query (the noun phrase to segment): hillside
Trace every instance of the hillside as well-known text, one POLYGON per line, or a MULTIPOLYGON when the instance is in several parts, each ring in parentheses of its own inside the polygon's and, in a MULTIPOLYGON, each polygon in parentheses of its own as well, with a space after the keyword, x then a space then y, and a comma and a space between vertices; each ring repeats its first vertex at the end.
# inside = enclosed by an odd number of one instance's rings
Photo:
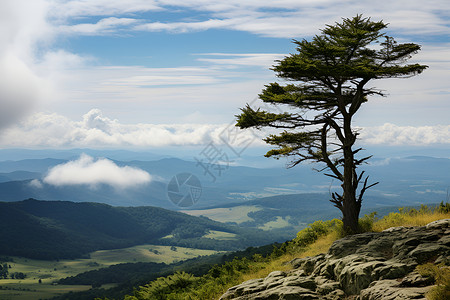
POLYGON ((7 255, 41 259, 75 258, 84 256, 90 252, 102 249, 122 248, 147 243, 166 245, 184 246, 203 249, 226 250, 235 250, 251 246, 269 243, 276 240, 276 236, 254 229, 244 229, 210 220, 203 217, 196 217, 156 207, 113 207, 105 204, 93 203, 77 203, 65 201, 41 201, 29 199, 18 202, 0 202, 0 240, 5 241, 0 244, 0 255, 7 255), (208 237, 209 232, 221 232, 230 234, 232 239, 216 239, 208 237))
MULTIPOLYGON (((251 280, 229 289, 220 299, 225 300, 266 299, 339 299, 358 296, 362 299, 369 300, 382 299, 386 300, 405 299, 424 299, 425 295, 433 286, 433 279, 420 273, 416 267, 428 263, 440 264, 449 266, 450 248, 449 237, 450 219, 433 222, 423 227, 414 228, 396 227, 377 233, 367 233, 350 236, 334 242, 326 254, 320 254, 316 256, 296 259, 290 262, 293 267, 290 271, 274 271, 264 278, 251 280)), ((450 296, 448 289, 445 296, 450 296)))
POLYGON ((124 297, 128 300, 167 299, 217 299, 221 298, 241 300, 248 299, 356 299, 357 294, 366 295, 362 299, 424 299, 424 293, 428 291, 442 296, 429 299, 449 299, 441 294, 450 292, 450 264, 448 260, 450 248, 448 239, 450 232, 450 203, 442 204, 435 207, 421 205, 420 209, 412 208, 400 208, 398 213, 392 213, 380 219, 371 214, 360 219, 360 228, 363 233, 339 239, 343 234, 341 221, 336 219, 328 221, 316 221, 298 233, 296 238, 277 247, 268 255, 258 254, 245 258, 237 258, 232 261, 214 267, 204 276, 194 276, 184 273, 177 273, 151 282, 134 291, 133 296, 124 297))

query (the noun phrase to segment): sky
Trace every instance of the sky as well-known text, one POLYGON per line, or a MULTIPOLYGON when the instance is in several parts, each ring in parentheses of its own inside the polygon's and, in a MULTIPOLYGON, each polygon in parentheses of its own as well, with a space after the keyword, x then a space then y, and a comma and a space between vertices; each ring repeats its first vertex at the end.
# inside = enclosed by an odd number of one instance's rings
MULTIPOLYGON (((247 102, 258 107, 257 95, 266 84, 278 80, 270 69, 276 60, 296 51, 292 40, 310 39, 326 25, 360 14, 389 23, 386 32, 400 42, 413 42, 422 45, 422 50, 411 61, 430 66, 424 73, 413 78, 381 80, 372 83, 387 92, 388 97, 374 97, 361 108, 353 124, 361 129, 361 142, 368 145, 421 147, 428 146, 450 147, 450 2, 445 0, 416 1, 316 0, 229 0, 225 1, 203 0, 78 0, 68 1, 46 0, 2 0, 0 6, 0 148, 61 149, 78 148, 162 149, 169 146, 204 146, 211 142, 223 144, 223 132, 229 129, 239 111, 247 102)), ((242 140, 253 136, 253 132, 241 132, 242 140)), ((262 141, 254 139, 253 146, 262 145, 262 141)))

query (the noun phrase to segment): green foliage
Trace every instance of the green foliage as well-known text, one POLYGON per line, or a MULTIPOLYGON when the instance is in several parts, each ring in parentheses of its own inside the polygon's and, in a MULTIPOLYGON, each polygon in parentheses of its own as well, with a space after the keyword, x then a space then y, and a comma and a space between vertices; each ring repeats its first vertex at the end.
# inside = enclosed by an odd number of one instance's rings
POLYGON ((65 201, 41 201, 29 199, 24 201, 7 203, 0 202, 0 240, 7 240, 7 243, 0 243, 0 255, 10 255, 49 260, 64 258, 81 258, 96 250, 125 248, 141 244, 155 244, 213 250, 236 250, 251 246, 256 246, 272 242, 278 238, 274 234, 255 229, 239 228, 235 226, 221 223, 205 218, 200 218, 177 212, 155 207, 113 207, 108 205, 95 203, 77 203, 65 201), (209 229, 236 234, 236 240, 215 240, 202 237, 209 229), (171 234, 173 238, 162 238, 171 234))
POLYGON ((6 263, 1 264, 0 262, 0 279, 6 279, 8 276, 9 271, 8 268, 9 270, 7 263, 6 263))
POLYGON ((10 274, 11 279, 24 279, 26 278, 26 274, 25 274, 22 272, 15 272, 10 274))
POLYGON ((342 227, 342 221, 337 219, 326 221, 316 221, 308 226, 308 227, 298 232, 297 237, 293 240, 294 244, 300 247, 305 247, 315 242, 318 238, 327 234, 332 231, 340 231, 342 227))
POLYGON ((174 274, 166 277, 161 277, 157 279, 145 286, 145 288, 135 291, 134 296, 126 296, 125 300, 144 299, 151 299, 158 300, 173 299, 175 293, 180 292, 186 291, 188 287, 198 280, 194 275, 188 274, 184 272, 178 272, 174 274))
POLYGON ((442 264, 437 265, 430 263, 425 264, 417 266, 416 269, 421 275, 425 277, 431 278, 435 281, 436 286, 430 290, 427 294, 427 299, 433 300, 450 299, 450 267, 446 266, 442 264))
POLYGON ((377 216, 376 218, 377 212, 373 212, 369 214, 365 214, 364 217, 360 218, 358 222, 359 224, 359 232, 369 232, 373 230, 373 226, 374 222, 378 220, 377 216))
POLYGON ((444 205, 444 203, 442 200, 441 202, 437 208, 437 212, 445 214, 448 213, 450 213, 450 203, 448 202, 447 201, 444 205))

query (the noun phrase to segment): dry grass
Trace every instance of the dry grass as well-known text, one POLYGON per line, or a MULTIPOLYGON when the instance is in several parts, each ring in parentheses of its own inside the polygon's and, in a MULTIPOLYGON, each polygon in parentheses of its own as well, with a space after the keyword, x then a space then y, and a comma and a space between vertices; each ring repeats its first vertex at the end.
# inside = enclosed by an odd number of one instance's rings
MULTIPOLYGON (((288 262, 296 258, 300 258, 317 255, 321 253, 326 253, 333 242, 339 238, 339 234, 334 230, 326 235, 321 237, 315 242, 303 250, 296 253, 287 253, 279 257, 268 262, 256 263, 254 272, 248 273, 242 275, 242 282, 253 279, 266 277, 269 274, 274 271, 287 271, 293 268, 288 262)), ((401 213, 392 213, 385 217, 373 223, 373 232, 379 232, 391 227, 402 226, 423 226, 433 221, 450 218, 450 213, 443 213, 427 211, 420 211, 415 214, 409 214, 405 212, 401 213)))
POLYGON ((437 220, 446 219, 450 218, 450 213, 428 212, 419 212, 416 214, 396 213, 392 213, 382 219, 375 222, 373 226, 373 231, 380 232, 384 230, 392 227, 405 226, 407 227, 412 226, 412 227, 419 226, 423 226, 429 223, 437 220))
POLYGON ((338 238, 338 234, 335 232, 331 232, 325 236, 321 237, 315 242, 309 246, 306 250, 300 251, 296 253, 287 253, 279 257, 268 262, 262 263, 259 266, 259 270, 257 266, 254 272, 242 275, 242 281, 246 281, 252 279, 261 278, 265 277, 274 271, 287 271, 292 269, 292 266, 288 262, 296 258, 301 258, 318 255, 318 254, 327 252, 332 243, 338 238))

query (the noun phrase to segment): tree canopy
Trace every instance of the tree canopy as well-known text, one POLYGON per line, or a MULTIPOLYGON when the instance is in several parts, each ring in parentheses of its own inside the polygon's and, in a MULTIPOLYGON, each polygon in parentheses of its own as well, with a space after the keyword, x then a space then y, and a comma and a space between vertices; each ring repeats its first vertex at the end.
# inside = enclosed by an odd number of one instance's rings
POLYGON ((330 201, 343 212, 344 227, 350 232, 358 232, 358 219, 364 192, 376 183, 369 184, 364 171, 358 172, 357 168, 371 157, 357 158, 361 148, 354 149, 358 134, 352 123, 353 117, 364 103, 373 95, 386 96, 381 90, 366 86, 370 80, 389 78, 407 78, 421 73, 428 66, 405 63, 422 47, 413 43, 399 43, 382 31, 388 26, 382 21, 374 21, 361 15, 351 18, 344 18, 340 24, 328 25, 310 41, 304 40, 294 40, 297 52, 277 62, 273 69, 279 78, 286 80, 288 84, 282 85, 276 82, 266 85, 259 97, 263 102, 288 109, 284 112, 277 112, 254 109, 247 105, 237 117, 237 125, 241 128, 273 128, 281 131, 267 136, 264 140, 275 148, 266 153, 266 157, 290 157, 289 168, 305 161, 321 162, 323 166, 319 171, 328 170, 325 174, 341 182, 342 192, 333 192, 330 201))

